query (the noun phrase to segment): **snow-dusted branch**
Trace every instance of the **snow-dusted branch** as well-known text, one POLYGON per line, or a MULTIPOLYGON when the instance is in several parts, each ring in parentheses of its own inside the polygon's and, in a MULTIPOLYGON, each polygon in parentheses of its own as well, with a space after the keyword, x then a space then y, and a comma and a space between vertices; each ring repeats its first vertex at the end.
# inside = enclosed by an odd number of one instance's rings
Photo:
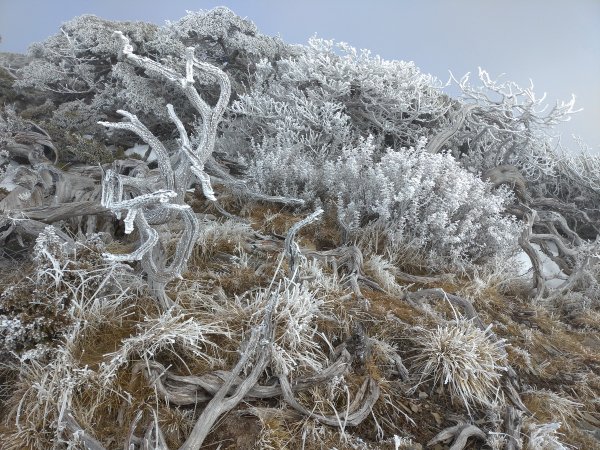
POLYGON ((185 56, 186 64, 186 75, 182 76, 174 70, 148 58, 140 56, 135 54, 128 38, 122 32, 115 32, 123 42, 122 54, 128 62, 161 76, 168 81, 181 88, 192 105, 200 114, 202 121, 201 135, 197 147, 192 149, 189 137, 185 128, 176 114, 171 104, 167 106, 169 116, 176 126, 180 136, 180 149, 192 166, 183 165, 186 167, 177 175, 181 184, 189 184, 191 172, 201 181, 204 194, 211 200, 216 200, 210 184, 210 179, 204 171, 204 165, 212 153, 214 146, 218 125, 221 120, 231 94, 231 84, 227 75, 218 68, 194 58, 194 48, 187 48, 185 56), (194 77, 196 69, 215 78, 220 88, 220 94, 216 105, 212 109, 201 97, 194 85, 194 77))
POLYGON ((319 208, 313 213, 304 219, 293 225, 287 233, 284 244, 286 256, 288 256, 290 277, 292 279, 295 277, 299 259, 303 258, 300 250, 295 240, 296 235, 301 228, 317 220, 323 213, 323 209, 319 208))
POLYGON ((174 189, 174 177, 168 153, 161 141, 144 125, 139 120, 135 115, 123 110, 119 110, 116 112, 130 120, 127 122, 119 122, 115 123, 101 121, 99 124, 109 128, 131 131, 136 134, 153 149, 157 157, 157 162, 163 178, 165 182, 165 189, 174 189))

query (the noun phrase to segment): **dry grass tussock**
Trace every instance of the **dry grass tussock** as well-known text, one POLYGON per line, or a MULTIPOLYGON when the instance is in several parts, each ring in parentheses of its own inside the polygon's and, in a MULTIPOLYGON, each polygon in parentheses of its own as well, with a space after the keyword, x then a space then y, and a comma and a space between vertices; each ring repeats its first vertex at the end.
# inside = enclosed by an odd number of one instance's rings
POLYGON ((416 353, 411 362, 414 372, 418 378, 418 383, 411 389, 416 390, 426 381, 431 381, 434 389, 442 390, 447 389, 452 399, 462 402, 470 414, 470 405, 476 404, 489 407, 502 402, 501 378, 506 369, 506 355, 503 341, 494 341, 489 334, 490 329, 480 330, 470 320, 458 319, 455 323, 439 326, 434 330, 416 329, 413 338, 416 348, 416 353))

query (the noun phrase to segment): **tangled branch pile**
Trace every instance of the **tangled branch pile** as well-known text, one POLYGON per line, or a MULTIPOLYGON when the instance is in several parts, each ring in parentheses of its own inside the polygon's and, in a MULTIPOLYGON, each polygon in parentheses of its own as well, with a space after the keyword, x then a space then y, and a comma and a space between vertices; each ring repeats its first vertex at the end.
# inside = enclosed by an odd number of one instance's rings
POLYGON ((307 46, 292 46, 261 34, 254 25, 224 8, 195 12, 162 27, 83 16, 66 23, 57 35, 33 46, 19 67, 2 68, 0 131, 0 268, 3 288, 0 297, 0 441, 6 449, 119 449, 281 448, 412 449, 447 444, 458 450, 477 442, 493 449, 596 448, 600 443, 600 339, 599 228, 600 164, 594 155, 570 155, 552 145, 551 128, 574 112, 572 101, 547 110, 531 89, 495 82, 482 70, 478 86, 463 78, 457 82, 464 95, 455 100, 442 93, 440 84, 411 63, 384 60, 341 43, 312 39, 307 46))

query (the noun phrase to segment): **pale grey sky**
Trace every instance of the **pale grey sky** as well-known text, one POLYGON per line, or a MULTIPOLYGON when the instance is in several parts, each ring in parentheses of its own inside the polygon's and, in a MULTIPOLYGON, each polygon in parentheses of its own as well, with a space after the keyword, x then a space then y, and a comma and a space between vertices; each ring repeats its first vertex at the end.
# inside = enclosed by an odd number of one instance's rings
POLYGON ((575 147, 569 134, 580 135, 596 153, 600 153, 600 0, 304 0, 300 1, 282 0, 173 0, 169 1, 129 0, 0 0, 0 51, 25 52, 29 44, 56 33, 60 24, 75 16, 88 13, 115 20, 142 20, 162 24, 167 20, 175 20, 184 15, 186 10, 208 9, 220 5, 227 6, 240 15, 252 20, 264 34, 279 34, 288 43, 305 43, 312 34, 347 42, 358 48, 367 48, 387 59, 412 60, 424 71, 435 75, 445 82, 450 69, 457 77, 469 71, 475 76, 479 65, 494 76, 504 73, 506 78, 526 86, 531 78, 539 95, 547 91, 549 100, 570 99, 572 92, 577 98, 577 107, 585 109, 561 128, 566 146, 575 147))

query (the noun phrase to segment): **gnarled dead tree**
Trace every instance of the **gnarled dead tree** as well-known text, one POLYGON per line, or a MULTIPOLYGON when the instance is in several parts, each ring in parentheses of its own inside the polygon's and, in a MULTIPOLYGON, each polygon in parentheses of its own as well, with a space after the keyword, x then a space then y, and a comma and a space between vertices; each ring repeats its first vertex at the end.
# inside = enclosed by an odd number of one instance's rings
POLYGON ((174 70, 150 59, 135 54, 128 38, 118 31, 117 36, 123 41, 122 56, 133 65, 161 76, 168 82, 180 87, 190 102, 200 115, 202 126, 198 144, 193 147, 189 135, 171 104, 167 106, 169 116, 179 132, 179 148, 175 154, 170 154, 161 141, 132 114, 121 110, 117 112, 128 120, 120 123, 99 122, 106 127, 131 131, 135 133, 152 148, 157 157, 159 175, 138 173, 123 175, 112 169, 107 170, 102 183, 103 190, 102 205, 112 210, 119 218, 122 211, 126 211, 125 221, 125 233, 131 233, 136 226, 139 230, 142 242, 134 252, 124 255, 106 254, 107 258, 114 261, 141 260, 142 266, 157 297, 163 307, 169 307, 172 303, 165 292, 165 285, 174 278, 181 275, 191 254, 199 228, 199 224, 194 212, 184 202, 186 192, 194 178, 198 180, 207 199, 216 201, 209 177, 203 167, 213 151, 218 125, 229 100, 231 88, 228 76, 218 68, 195 59, 193 47, 186 50, 186 73, 182 76, 174 70), (183 233, 178 242, 171 262, 167 264, 164 247, 160 245, 158 234, 154 227, 172 222, 178 215, 183 225, 183 233), (196 70, 215 78, 220 88, 219 99, 213 109, 201 97, 194 85, 196 70))

